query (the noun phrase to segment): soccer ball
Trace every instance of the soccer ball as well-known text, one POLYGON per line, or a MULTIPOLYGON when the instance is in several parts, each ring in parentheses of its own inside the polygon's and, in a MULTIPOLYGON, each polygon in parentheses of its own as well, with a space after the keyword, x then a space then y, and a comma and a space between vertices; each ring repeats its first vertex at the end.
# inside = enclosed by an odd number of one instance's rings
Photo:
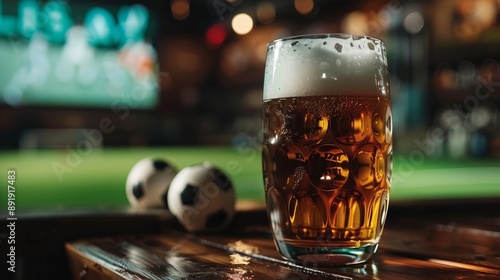
POLYGON ((174 178, 169 189, 167 198, 170 211, 187 230, 193 232, 215 232, 224 229, 231 221, 234 215, 235 209, 235 194, 233 186, 229 178, 220 170, 208 163, 203 163, 182 169, 174 178))
POLYGON ((165 205, 167 192, 171 182, 177 173, 177 169, 171 165, 166 161, 162 159, 155 159, 147 158, 139 161, 133 166, 128 175, 126 182, 126 193, 128 201, 133 207, 140 208, 168 208, 168 205, 165 205))

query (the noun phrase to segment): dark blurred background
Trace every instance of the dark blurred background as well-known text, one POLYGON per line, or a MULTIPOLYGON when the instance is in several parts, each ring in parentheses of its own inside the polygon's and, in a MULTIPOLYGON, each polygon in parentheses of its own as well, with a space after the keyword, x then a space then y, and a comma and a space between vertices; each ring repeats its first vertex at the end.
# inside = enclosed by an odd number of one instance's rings
POLYGON ((0 143, 1 149, 51 148, 77 144, 82 138, 82 130, 99 129, 104 136, 95 143, 103 147, 214 145, 238 145, 241 141, 258 140, 260 136, 263 73, 267 44, 277 38, 300 34, 342 32, 374 36, 386 41, 390 67, 396 149, 402 153, 419 149, 428 156, 461 158, 466 157, 500 157, 500 19, 500 0, 391 1, 350 1, 308 0, 255 1, 243 0, 103 1, 61 0, 52 1, 2 0, 0 4, 0 143))

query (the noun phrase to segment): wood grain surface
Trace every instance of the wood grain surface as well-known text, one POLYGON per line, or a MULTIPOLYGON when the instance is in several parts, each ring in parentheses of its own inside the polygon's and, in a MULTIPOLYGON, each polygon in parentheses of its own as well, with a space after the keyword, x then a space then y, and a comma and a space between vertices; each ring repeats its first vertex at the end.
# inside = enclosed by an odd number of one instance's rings
POLYGON ((404 208, 393 208, 387 223, 379 249, 373 259, 364 264, 341 267, 319 267, 312 263, 291 263, 281 258, 274 245, 263 206, 255 205, 240 208, 236 217, 230 228, 220 234, 204 235, 187 233, 173 220, 164 222, 160 233, 146 234, 127 234, 76 240, 66 244, 72 279, 427 279, 500 279, 500 214, 496 203, 460 204, 404 208))

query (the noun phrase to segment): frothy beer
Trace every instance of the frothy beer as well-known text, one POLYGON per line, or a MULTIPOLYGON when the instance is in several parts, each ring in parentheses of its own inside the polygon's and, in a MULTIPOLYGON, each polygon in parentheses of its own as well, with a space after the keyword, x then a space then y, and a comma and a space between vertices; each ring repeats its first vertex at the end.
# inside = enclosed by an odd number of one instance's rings
POLYGON ((392 169, 392 118, 386 54, 382 41, 373 38, 334 34, 285 38, 273 42, 268 46, 263 97, 263 120, 264 124, 263 171, 268 213, 277 247, 281 254, 288 259, 316 264, 344 264, 364 262, 375 252, 383 229, 388 208, 392 169))

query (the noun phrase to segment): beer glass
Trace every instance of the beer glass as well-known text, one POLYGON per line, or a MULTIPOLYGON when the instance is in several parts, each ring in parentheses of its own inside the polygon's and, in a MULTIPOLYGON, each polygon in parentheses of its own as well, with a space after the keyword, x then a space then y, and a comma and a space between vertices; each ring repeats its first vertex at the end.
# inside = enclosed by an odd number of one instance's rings
POLYGON ((288 260, 316 265, 345 265, 365 262, 375 253, 382 233, 388 208, 392 169, 392 117, 386 53, 384 43, 376 38, 343 34, 319 34, 284 38, 271 42, 267 50, 263 95, 263 142, 262 161, 267 210, 276 246, 282 256, 288 260))

